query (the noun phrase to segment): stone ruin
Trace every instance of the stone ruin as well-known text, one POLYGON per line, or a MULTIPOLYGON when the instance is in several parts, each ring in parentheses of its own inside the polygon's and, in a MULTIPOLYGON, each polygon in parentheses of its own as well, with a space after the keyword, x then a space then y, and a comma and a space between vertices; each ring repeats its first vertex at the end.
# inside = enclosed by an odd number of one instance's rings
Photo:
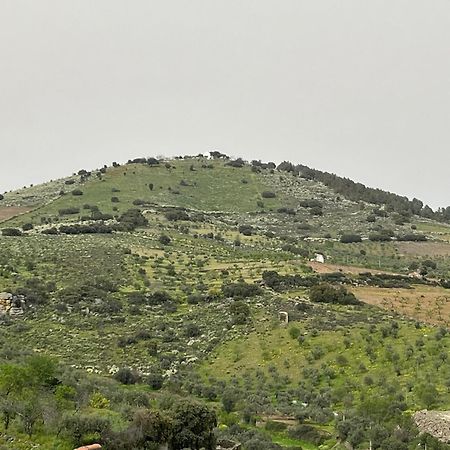
POLYGON ((417 412, 413 415, 413 419, 420 432, 429 434, 444 443, 450 443, 450 411, 434 411, 422 410, 417 412))
POLYGON ((289 322, 289 313, 285 311, 280 311, 278 314, 279 319, 280 321, 283 325, 287 325, 289 322))
POLYGON ((217 445, 216 450, 241 450, 242 448, 241 444, 227 439, 219 439, 217 443, 217 445))
POLYGON ((21 295, 14 295, 10 293, 4 292, 0 292, 0 317, 5 316, 16 317, 24 315, 25 301, 25 297, 21 295))

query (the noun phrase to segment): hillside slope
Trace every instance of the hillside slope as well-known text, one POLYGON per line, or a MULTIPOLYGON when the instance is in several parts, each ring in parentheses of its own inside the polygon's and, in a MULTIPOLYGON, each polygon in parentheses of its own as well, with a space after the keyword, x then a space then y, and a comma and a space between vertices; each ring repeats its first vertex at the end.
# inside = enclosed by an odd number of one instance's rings
POLYGON ((375 448, 415 449, 426 441, 429 448, 449 449, 432 438, 420 435, 410 420, 411 412, 426 408, 450 409, 448 354, 450 346, 450 282, 450 229, 446 224, 372 204, 347 200, 320 182, 259 165, 201 158, 187 158, 148 163, 137 162, 79 174, 44 185, 4 195, 3 208, 32 208, 0 224, 0 391, 5 399, 12 398, 21 409, 11 415, 8 401, 0 402, 0 412, 11 421, 2 424, 0 443, 12 435, 19 448, 49 448, 69 449, 95 439, 101 441, 107 450, 153 448, 135 429, 156 420, 170 437, 179 400, 196 398, 218 417, 217 436, 242 442, 245 450, 316 449, 368 448, 370 440, 375 448), (11 383, 10 373, 28 374, 21 383, 11 383), (31 426, 26 420, 31 410, 36 420, 31 426))

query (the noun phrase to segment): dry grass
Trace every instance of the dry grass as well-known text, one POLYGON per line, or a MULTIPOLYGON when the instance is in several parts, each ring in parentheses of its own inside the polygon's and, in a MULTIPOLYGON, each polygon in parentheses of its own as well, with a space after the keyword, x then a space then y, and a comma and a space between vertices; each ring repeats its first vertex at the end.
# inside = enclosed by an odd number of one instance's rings
POLYGON ((435 325, 449 326, 450 322, 450 291, 440 287, 436 287, 416 285, 413 289, 384 289, 376 287, 356 287, 352 289, 353 293, 361 300, 369 304, 378 306, 382 308, 393 312, 397 312, 405 316, 435 325))
POLYGON ((442 242, 400 242, 396 244, 396 245, 400 255, 417 256, 423 257, 430 256, 428 257, 439 256, 450 256, 450 243, 442 242))
POLYGON ((389 272, 380 270, 370 269, 363 267, 351 266, 334 264, 314 262, 315 261, 308 263, 308 265, 312 268, 314 272, 321 274, 332 273, 340 272, 350 274, 357 274, 365 272, 370 272, 374 274, 379 274, 384 273, 382 274, 393 273, 389 272))
POLYGON ((2 222, 12 218, 19 215, 29 212, 32 209, 28 207, 16 207, 10 206, 12 207, 0 207, 0 222, 2 222))

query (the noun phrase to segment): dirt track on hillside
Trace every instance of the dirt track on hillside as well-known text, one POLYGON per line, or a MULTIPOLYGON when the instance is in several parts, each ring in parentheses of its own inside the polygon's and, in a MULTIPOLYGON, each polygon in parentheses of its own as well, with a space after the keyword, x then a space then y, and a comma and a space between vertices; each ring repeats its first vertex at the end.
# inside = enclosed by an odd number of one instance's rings
POLYGON ((0 207, 0 222, 2 222, 12 218, 18 215, 20 215, 30 211, 32 209, 28 207, 0 207))

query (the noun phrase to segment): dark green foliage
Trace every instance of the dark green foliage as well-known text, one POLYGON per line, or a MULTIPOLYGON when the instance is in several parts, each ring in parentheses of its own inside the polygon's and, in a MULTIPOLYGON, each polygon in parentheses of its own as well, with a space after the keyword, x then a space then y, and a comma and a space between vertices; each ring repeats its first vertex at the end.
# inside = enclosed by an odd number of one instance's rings
POLYGON ((397 240, 402 241, 421 242, 427 241, 427 237, 425 235, 421 234, 417 234, 409 233, 411 234, 406 234, 397 236, 397 240))
POLYGON ((120 224, 125 231, 129 231, 133 230, 138 227, 144 227, 148 224, 148 220, 144 216, 140 210, 136 209, 129 209, 120 216, 118 220, 120 224))
POLYGON ((95 436, 97 440, 103 435, 107 434, 111 428, 111 424, 108 419, 98 414, 80 414, 76 415, 69 415, 64 418, 62 429, 71 437, 74 443, 83 442, 85 438, 95 436))
POLYGON ((301 286, 309 287, 318 282, 318 280, 298 275, 281 275, 274 271, 263 271, 262 278, 265 285, 277 291, 282 291, 286 289, 294 287, 301 286))
POLYGON ((80 189, 76 189, 71 192, 73 196, 79 196, 83 195, 83 191, 80 190, 80 189))
POLYGON ((128 385, 136 384, 140 379, 139 375, 136 372, 129 368, 121 368, 114 374, 114 378, 119 382, 123 384, 128 385))
POLYGON ((93 223, 95 224, 85 225, 78 224, 70 225, 62 225, 58 228, 59 233, 76 235, 79 234, 97 234, 95 233, 105 234, 112 233, 113 227, 106 225, 102 223, 93 223))
POLYGON ((314 286, 310 289, 310 297, 311 301, 315 302, 324 303, 330 303, 348 305, 357 305, 361 303, 356 299, 353 293, 349 292, 345 287, 341 286, 334 286, 330 284, 326 283, 321 283, 321 284, 314 286))
POLYGON ((181 450, 187 448, 194 450, 199 450, 203 448, 206 450, 216 450, 216 438, 214 433, 214 429, 217 424, 217 420, 215 412, 204 405, 200 403, 186 400, 183 400, 176 404, 171 412, 172 422, 172 428, 168 443, 169 445, 169 450, 181 450))
POLYGON ((161 291, 155 291, 147 296, 147 303, 150 305, 161 305, 167 303, 172 303, 173 301, 172 297, 167 292, 161 291))
POLYGON ((311 442, 318 446, 323 444, 326 440, 330 438, 330 435, 310 425, 304 424, 300 424, 295 427, 289 429, 288 433, 291 437, 304 440, 308 442, 311 442))
POLYGON ((293 166, 291 163, 285 162, 277 168, 281 170, 291 171, 295 173, 300 173, 302 177, 313 180, 320 181, 338 193, 355 202, 364 201, 368 203, 388 206, 388 208, 399 213, 409 213, 421 215, 425 217, 438 219, 445 218, 442 212, 434 213, 432 209, 425 205, 419 200, 415 198, 412 201, 405 197, 378 189, 370 188, 360 183, 355 182, 349 179, 337 176, 337 175, 313 169, 303 165, 293 166))
POLYGON ((343 234, 340 239, 340 242, 343 243, 357 243, 362 241, 362 239, 360 235, 354 234, 343 234))
POLYGON ((266 430, 272 432, 281 432, 286 430, 287 428, 287 424, 282 422, 271 421, 267 421, 269 422, 266 422, 265 427, 266 430))
POLYGON ((162 388, 164 383, 164 379, 161 373, 156 371, 153 371, 147 378, 147 383, 152 389, 157 390, 161 389, 162 388))
POLYGON ((24 296, 27 304, 34 305, 42 305, 47 303, 51 294, 55 289, 54 283, 42 281, 39 277, 34 277, 26 280, 24 284, 16 289, 16 294, 24 296))
POLYGON ((239 325, 243 325, 249 321, 251 312, 249 306, 245 302, 241 301, 234 301, 230 306, 230 311, 233 317, 233 323, 239 325))
POLYGON ((159 237, 159 242, 163 245, 169 245, 171 242, 171 238, 168 236, 164 234, 159 237))
POLYGON ((42 234, 51 235, 57 235, 58 233, 58 229, 55 227, 50 227, 52 228, 48 228, 41 231, 42 234))
POLYGON ((275 192, 269 191, 264 191, 261 193, 261 197, 264 198, 268 199, 271 198, 275 198, 276 196, 275 192))
POLYGON ((393 236, 394 236, 394 232, 391 230, 386 229, 382 229, 378 232, 369 234, 369 240, 376 242, 376 241, 380 242, 385 241, 390 241, 393 236))
POLYGON ((240 233, 246 236, 250 236, 254 234, 255 230, 252 225, 240 225, 238 230, 239 230, 240 233))
POLYGON ((77 207, 70 207, 68 208, 63 208, 58 211, 60 216, 67 215, 79 214, 80 213, 80 209, 77 207))
POLYGON ((96 220, 100 221, 111 220, 113 219, 113 216, 110 214, 106 214, 96 209, 93 209, 91 213, 91 217, 86 220, 96 220))
POLYGON ((190 218, 186 211, 180 208, 175 208, 166 212, 165 215, 166 219, 170 221, 186 221, 190 220, 190 218))
POLYGON ((241 159, 243 158, 238 158, 235 160, 230 161, 226 163, 225 162, 225 166, 229 166, 237 168, 240 168, 244 166, 245 164, 245 162, 241 159))
POLYGON ((295 245, 291 244, 286 244, 282 246, 282 250, 288 252, 290 252, 296 255, 303 256, 301 257, 308 258, 309 256, 309 250, 305 248, 297 247, 295 245))
POLYGON ((153 165, 159 165, 159 161, 155 158, 153 157, 149 157, 151 158, 148 158, 146 162, 147 162, 147 164, 152 166, 153 165))
POLYGON ((195 323, 191 322, 189 322, 185 324, 184 329, 185 336, 189 338, 201 336, 201 331, 199 326, 195 323))
POLYGON ((31 223, 26 223, 22 226, 22 230, 25 231, 29 231, 33 229, 34 227, 35 226, 31 223))
POLYGON ((250 284, 243 281, 240 281, 236 283, 230 283, 222 285, 222 291, 224 296, 239 299, 243 299, 254 296, 259 295, 262 291, 258 285, 254 284, 250 284))
POLYGON ((323 209, 321 207, 317 207, 317 206, 309 209, 311 215, 322 216, 323 214, 323 209))
POLYGON ((20 229, 14 228, 6 228, 2 229, 2 235, 4 236, 8 236, 13 237, 22 236, 22 232, 20 229))

